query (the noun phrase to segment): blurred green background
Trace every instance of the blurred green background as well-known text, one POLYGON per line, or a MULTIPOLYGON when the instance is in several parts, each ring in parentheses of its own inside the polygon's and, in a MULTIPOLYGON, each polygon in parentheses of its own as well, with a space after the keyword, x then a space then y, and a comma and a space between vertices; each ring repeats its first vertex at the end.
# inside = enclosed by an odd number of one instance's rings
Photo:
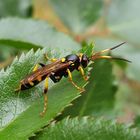
MULTIPOLYGON (((73 39, 80 44, 82 44, 85 42, 95 42, 95 50, 100 50, 111 47, 125 41, 127 42, 125 45, 118 49, 114 50, 113 55, 123 57, 128 59, 133 62, 129 64, 118 62, 113 62, 113 72, 116 76, 116 83, 114 83, 118 85, 118 90, 115 96, 116 100, 116 104, 115 108, 118 110, 119 114, 116 119, 120 122, 131 122, 135 119, 139 118, 140 112, 140 76, 139 72, 140 68, 140 22, 139 9, 140 1, 138 0, 133 1, 131 0, 80 0, 38 0, 0 0, 0 16, 1 20, 8 17, 21 17, 25 19, 33 18, 36 19, 40 19, 47 22, 52 26, 53 26, 59 31, 69 35, 73 39)), ((2 36, 0 35, 0 69, 6 69, 18 54, 19 57, 22 52, 26 52, 32 48, 30 47, 15 47, 15 45, 6 44, 3 40, 2 36)), ((0 23, 0 30, 4 27, 2 27, 0 23)), ((100 71, 104 71, 102 67, 100 71)), ((16 25, 15 23, 15 28, 17 28, 16 25)))

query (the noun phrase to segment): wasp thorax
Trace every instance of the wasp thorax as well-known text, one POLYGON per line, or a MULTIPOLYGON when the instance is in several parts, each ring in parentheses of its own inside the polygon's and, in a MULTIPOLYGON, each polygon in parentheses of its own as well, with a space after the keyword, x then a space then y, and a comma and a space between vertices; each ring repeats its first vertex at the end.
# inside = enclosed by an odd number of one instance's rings
POLYGON ((69 68, 70 70, 77 69, 78 69, 78 68, 80 65, 80 60, 78 56, 74 54, 72 54, 67 56, 66 57, 66 61, 70 61, 71 63, 70 67, 69 68))

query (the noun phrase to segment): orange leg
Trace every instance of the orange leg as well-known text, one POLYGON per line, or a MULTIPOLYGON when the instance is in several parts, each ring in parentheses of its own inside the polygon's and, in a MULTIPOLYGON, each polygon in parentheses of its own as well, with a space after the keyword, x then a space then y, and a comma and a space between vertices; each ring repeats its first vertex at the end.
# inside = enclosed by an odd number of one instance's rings
POLYGON ((50 60, 48 61, 54 62, 58 60, 55 58, 49 58, 47 54, 44 54, 45 59, 50 60))

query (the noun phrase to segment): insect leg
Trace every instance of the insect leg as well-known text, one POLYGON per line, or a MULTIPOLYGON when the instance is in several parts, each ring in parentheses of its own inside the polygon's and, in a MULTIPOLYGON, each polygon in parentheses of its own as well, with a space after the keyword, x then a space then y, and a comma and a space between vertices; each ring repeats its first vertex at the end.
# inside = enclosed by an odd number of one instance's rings
POLYGON ((77 86, 75 82, 74 84, 74 81, 72 79, 72 75, 69 69, 67 69, 69 79, 73 86, 77 88, 78 90, 83 91, 84 91, 84 89, 80 87, 78 85, 77 86))
POLYGON ((42 116, 44 116, 46 112, 47 108, 47 104, 48 100, 47 96, 48 86, 48 76, 45 80, 45 86, 43 95, 44 97, 44 108, 42 112, 39 114, 42 116))
POLYGON ((55 58, 49 58, 47 54, 44 54, 45 59, 50 61, 53 62, 57 61, 57 59, 55 58))
POLYGON ((21 83, 18 88, 15 89, 15 92, 17 92, 21 90, 21 83))
POLYGON ((83 69, 80 65, 78 68, 78 69, 81 73, 82 76, 85 81, 87 81, 88 80, 87 75, 86 77, 83 69))
POLYGON ((43 67, 46 65, 42 63, 37 63, 39 64, 36 64, 33 70, 34 73, 37 69, 38 69, 39 65, 43 67))
POLYGON ((40 66, 45 67, 46 65, 42 63, 39 63, 40 66))

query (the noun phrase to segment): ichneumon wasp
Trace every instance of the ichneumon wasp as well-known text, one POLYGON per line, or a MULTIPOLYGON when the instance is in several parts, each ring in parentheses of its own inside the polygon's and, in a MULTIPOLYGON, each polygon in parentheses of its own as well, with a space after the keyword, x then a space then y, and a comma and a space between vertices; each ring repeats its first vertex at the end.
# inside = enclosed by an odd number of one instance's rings
POLYGON ((108 49, 103 50, 99 52, 93 54, 89 57, 88 57, 84 54, 81 53, 77 55, 78 54, 73 54, 67 55, 67 56, 60 59, 49 59, 46 55, 46 58, 53 62, 47 65, 40 63, 35 66, 32 73, 22 80, 20 82, 19 88, 14 91, 19 91, 29 89, 40 83, 41 81, 45 80, 45 86, 43 94, 44 96, 44 108, 42 114, 41 112, 41 116, 45 116, 44 115, 47 109, 47 100, 48 82, 48 78, 49 78, 55 83, 60 81, 63 76, 66 77, 68 77, 73 86, 77 88, 78 90, 83 91, 84 89, 80 87, 73 81, 71 72, 72 73, 75 70, 81 71, 80 72, 83 77, 85 81, 87 78, 84 73, 84 67, 85 69, 90 61, 94 61, 96 59, 116 59, 125 61, 129 62, 131 62, 123 58, 114 57, 106 55, 102 55, 103 53, 108 52, 117 48, 124 44, 126 42, 124 42, 120 44, 108 49), (39 69, 39 65, 41 66, 39 69))

